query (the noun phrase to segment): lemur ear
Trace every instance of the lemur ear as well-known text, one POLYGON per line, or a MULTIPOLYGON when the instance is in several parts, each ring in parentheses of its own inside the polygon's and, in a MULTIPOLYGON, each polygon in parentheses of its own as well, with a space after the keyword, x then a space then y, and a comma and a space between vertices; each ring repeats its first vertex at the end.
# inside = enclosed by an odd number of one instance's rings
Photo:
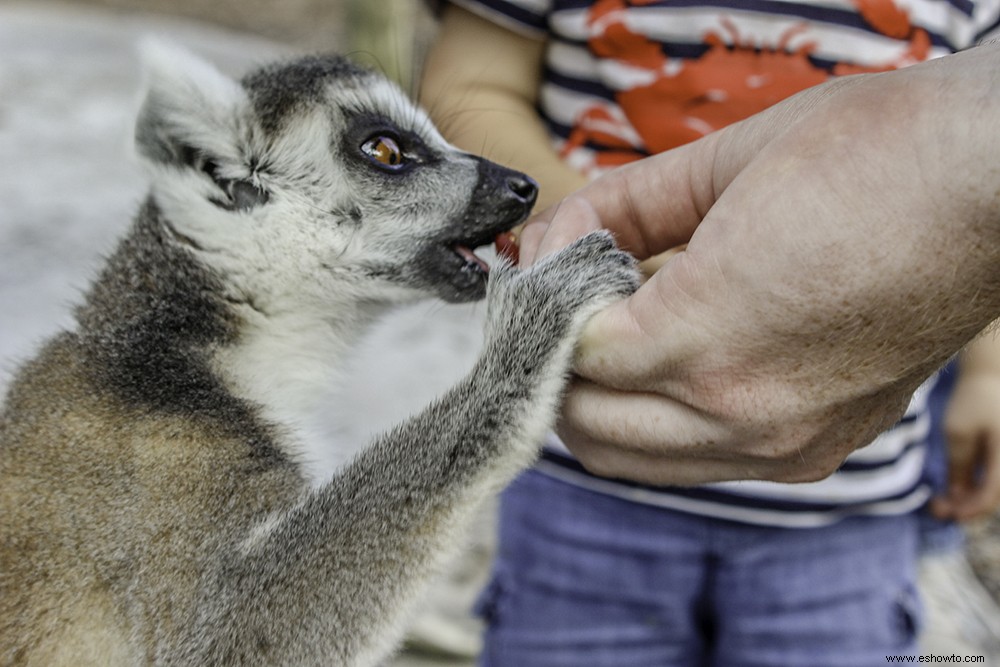
POLYGON ((209 63, 178 47, 155 39, 147 39, 140 46, 145 75, 145 93, 135 129, 135 141, 139 153, 155 163, 190 164, 193 152, 203 156, 240 159, 241 134, 249 105, 247 95, 238 82, 223 74, 209 63))

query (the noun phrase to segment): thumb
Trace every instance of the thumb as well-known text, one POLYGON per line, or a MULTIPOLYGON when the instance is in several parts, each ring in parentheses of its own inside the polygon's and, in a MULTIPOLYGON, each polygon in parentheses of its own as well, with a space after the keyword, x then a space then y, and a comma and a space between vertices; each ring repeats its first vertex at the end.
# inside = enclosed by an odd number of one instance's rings
POLYGON ((604 227, 613 232, 620 247, 642 260, 688 242, 723 188, 716 188, 715 153, 719 137, 717 133, 681 147, 629 164, 607 173, 573 195, 584 198, 604 227))
POLYGON ((688 318, 689 295, 680 285, 691 271, 686 253, 680 252, 671 258, 630 297, 616 302, 592 316, 586 325, 579 341, 574 370, 580 376, 607 387, 625 391, 646 390, 663 387, 672 369, 677 369, 679 361, 693 357, 703 348, 707 332, 696 330, 697 319, 688 318))
POLYGON ((626 165, 607 173, 558 203, 535 215, 526 222, 521 235, 520 252, 522 265, 527 266, 545 255, 555 251, 587 232, 600 228, 612 230, 619 246, 642 260, 687 242, 728 181, 722 181, 714 171, 715 154, 720 132, 676 149, 626 165))
POLYGON ((530 266, 546 256, 557 251, 590 232, 602 229, 601 221, 585 197, 570 196, 531 217, 524 225, 521 232, 519 246, 520 266, 526 267, 530 266), (558 224, 553 224, 558 218, 558 224))
POLYGON ((551 207, 528 221, 528 227, 535 226, 529 235, 528 262, 532 260, 544 237, 556 230, 545 250, 557 249, 555 240, 573 237, 573 230, 594 227, 576 217, 583 213, 587 220, 596 220, 600 226, 613 232, 620 247, 642 260, 687 243, 703 219, 729 185, 766 146, 793 126, 799 116, 838 91, 857 84, 848 77, 806 90, 758 114, 679 147, 614 169, 567 197, 563 204, 551 207), (565 201, 582 198, 585 203, 565 205, 565 201))

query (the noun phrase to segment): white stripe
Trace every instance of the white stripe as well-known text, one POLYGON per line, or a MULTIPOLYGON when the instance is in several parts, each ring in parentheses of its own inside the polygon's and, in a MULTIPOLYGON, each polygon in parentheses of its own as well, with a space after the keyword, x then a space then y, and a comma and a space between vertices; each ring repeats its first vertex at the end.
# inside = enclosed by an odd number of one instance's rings
POLYGON ((514 5, 540 16, 548 13, 552 7, 552 0, 505 0, 507 4, 514 5))
MULTIPOLYGON (((572 168, 591 179, 595 178, 599 175, 596 171, 595 166, 597 152, 591 149, 585 147, 581 147, 570 152, 565 159, 566 163, 572 168)), ((601 170, 606 171, 611 169, 601 170)))
POLYGON ((914 442, 926 438, 930 430, 931 423, 929 414, 925 413, 914 420, 900 424, 880 435, 870 444, 853 452, 846 461, 866 464, 885 463, 899 457, 905 448, 914 442))
MULTIPOLYGON (((811 54, 817 58, 872 67, 884 67, 911 64, 906 60, 909 44, 905 42, 863 30, 830 24, 824 25, 808 32, 804 36, 818 40, 820 46, 811 54)), ((931 46, 928 58, 931 59, 950 54, 950 49, 931 46)))
POLYGON ((942 35, 959 49, 963 49, 973 45, 972 41, 979 32, 995 22, 1000 11, 1000 0, 975 0, 971 19, 960 10, 947 2, 928 0, 896 0, 896 4, 908 10, 913 22, 930 31, 942 35))
POLYGON ((823 480, 801 484, 786 484, 762 481, 727 482, 704 485, 706 489, 723 491, 749 497, 794 502, 841 503, 875 502, 881 499, 899 494, 912 486, 921 476, 926 456, 926 448, 917 446, 909 451, 897 460, 886 466, 864 471, 836 472, 823 480))
MULTIPOLYGON (((1000 15, 1000 0, 994 0, 990 2, 977 2, 974 14, 977 33, 982 31, 996 24, 1000 15)), ((988 41, 997 37, 1000 33, 1000 27, 983 36, 984 41, 988 41)))
MULTIPOLYGON (((914 485, 921 476, 926 456, 926 447, 915 447, 890 465, 872 470, 845 473, 838 472, 821 481, 802 484, 788 484, 760 481, 724 482, 704 485, 702 488, 736 494, 750 498, 792 502, 831 503, 874 503, 903 492, 914 485)), ((619 484, 611 480, 596 478, 565 468, 556 463, 542 461, 549 466, 561 468, 576 476, 577 481, 589 488, 599 489, 621 496, 629 496, 635 491, 632 487, 619 484)), ((545 443, 546 448, 565 456, 573 456, 556 436, 550 434, 545 443)), ((670 496, 670 492, 651 489, 644 489, 643 494, 670 496)))
MULTIPOLYGON (((906 451, 907 446, 926 440, 931 424, 930 414, 925 411, 929 394, 937 379, 936 375, 920 386, 911 400, 907 414, 912 415, 916 411, 922 411, 914 421, 902 423, 879 436, 873 443, 853 453, 847 460, 854 462, 886 464, 872 470, 837 472, 825 479, 815 482, 800 484, 787 484, 764 481, 725 482, 705 485, 706 489, 722 491, 755 498, 794 502, 847 503, 872 502, 899 494, 914 485, 921 475, 926 457, 926 447, 918 446, 906 451)), ((555 434, 550 434, 544 443, 547 448, 564 455, 573 456, 555 434)), ((631 487, 622 486, 617 495, 630 491, 631 487)), ((647 490, 647 493, 668 495, 670 493, 647 490)), ((612 481, 611 486, 620 486, 612 481)))
POLYGON ((948 33, 950 29, 961 26, 963 30, 966 28, 973 29, 973 22, 958 9, 947 2, 936 1, 930 2, 923 0, 894 0, 895 5, 907 12, 912 23, 936 33, 948 33))
POLYGON ((599 80, 598 60, 588 49, 562 42, 554 41, 549 45, 546 56, 548 65, 557 73, 574 78, 595 81, 599 80))
POLYGON ((587 8, 564 10, 553 12, 549 19, 550 28, 554 34, 581 41, 586 41, 588 35, 587 20, 587 16, 588 12, 587 8))
MULTIPOLYGON (((818 42, 819 48, 812 55, 822 59, 855 63, 872 67, 892 65, 904 57, 908 43, 872 31, 819 21, 807 21, 796 17, 733 9, 648 7, 615 14, 629 30, 646 36, 655 41, 700 45, 708 34, 715 34, 726 43, 746 43, 764 49, 776 49, 783 41, 788 40, 785 50, 791 53, 811 42, 818 42), (723 25, 722 18, 730 19, 738 26, 736 35, 732 35, 723 25), (796 28, 807 24, 808 30, 797 33, 796 28)), ((969 45, 977 29, 974 23, 966 18, 957 10, 936 4, 928 14, 926 24, 931 31, 946 34, 961 46, 969 45)), ((569 39, 586 41, 590 34, 586 10, 567 10, 553 14, 551 21, 553 31, 569 39)), ((933 47, 930 57, 938 57, 948 53, 947 48, 933 47)))
MULTIPOLYGON (((653 83, 657 77, 657 71, 629 65, 619 61, 596 58, 588 49, 561 42, 555 42, 550 45, 547 55, 547 64, 555 73, 580 80, 601 83, 613 90, 625 90, 653 83)), ((690 61, 681 59, 665 59, 661 73, 668 77, 674 76, 690 61)))
POLYGON ((930 498, 931 492, 927 487, 919 487, 912 493, 900 499, 880 501, 858 507, 832 512, 785 512, 703 501, 634 487, 627 487, 610 481, 592 477, 544 460, 535 465, 538 471, 565 482, 597 492, 618 497, 633 502, 704 516, 758 525, 792 528, 813 528, 832 524, 848 516, 885 516, 906 514, 922 506, 930 498))
POLYGON ((615 107, 617 106, 600 97, 588 95, 568 90, 550 83, 543 83, 539 95, 540 105, 546 116, 558 123, 571 126, 579 114, 595 106, 615 107))

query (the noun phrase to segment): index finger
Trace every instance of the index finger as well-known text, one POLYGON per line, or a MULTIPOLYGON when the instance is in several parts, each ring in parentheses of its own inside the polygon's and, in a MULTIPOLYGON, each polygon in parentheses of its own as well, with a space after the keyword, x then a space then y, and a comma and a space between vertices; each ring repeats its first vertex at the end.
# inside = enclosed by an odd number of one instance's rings
POLYGON ((529 219, 521 235, 522 265, 527 266, 588 232, 603 228, 614 232, 618 245, 642 260, 687 242, 715 200, 718 176, 713 173, 715 148, 719 138, 716 133, 684 146, 624 166, 607 173, 556 204, 529 219))
POLYGON ((529 219, 523 227, 520 238, 520 266, 525 267, 530 266, 547 255, 560 249, 588 233, 602 228, 601 222, 593 208, 585 198, 570 196, 529 219))

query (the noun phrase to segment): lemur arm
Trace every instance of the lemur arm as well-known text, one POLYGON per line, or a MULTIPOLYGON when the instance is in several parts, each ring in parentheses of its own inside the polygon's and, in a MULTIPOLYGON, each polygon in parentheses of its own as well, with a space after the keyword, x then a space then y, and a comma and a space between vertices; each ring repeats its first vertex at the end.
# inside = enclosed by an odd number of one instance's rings
POLYGON ((469 375, 430 407, 374 441, 337 477, 253 531, 221 559, 203 584, 199 617, 192 622, 190 648, 183 659, 193 664, 300 664, 320 654, 328 664, 348 666, 372 665, 390 651, 401 634, 406 615, 486 494, 495 492, 535 458, 540 441, 553 424, 579 333, 588 317, 613 299, 629 293, 638 285, 632 257, 615 249, 610 235, 603 231, 583 238, 524 273, 508 266, 492 271, 485 349, 469 375))

